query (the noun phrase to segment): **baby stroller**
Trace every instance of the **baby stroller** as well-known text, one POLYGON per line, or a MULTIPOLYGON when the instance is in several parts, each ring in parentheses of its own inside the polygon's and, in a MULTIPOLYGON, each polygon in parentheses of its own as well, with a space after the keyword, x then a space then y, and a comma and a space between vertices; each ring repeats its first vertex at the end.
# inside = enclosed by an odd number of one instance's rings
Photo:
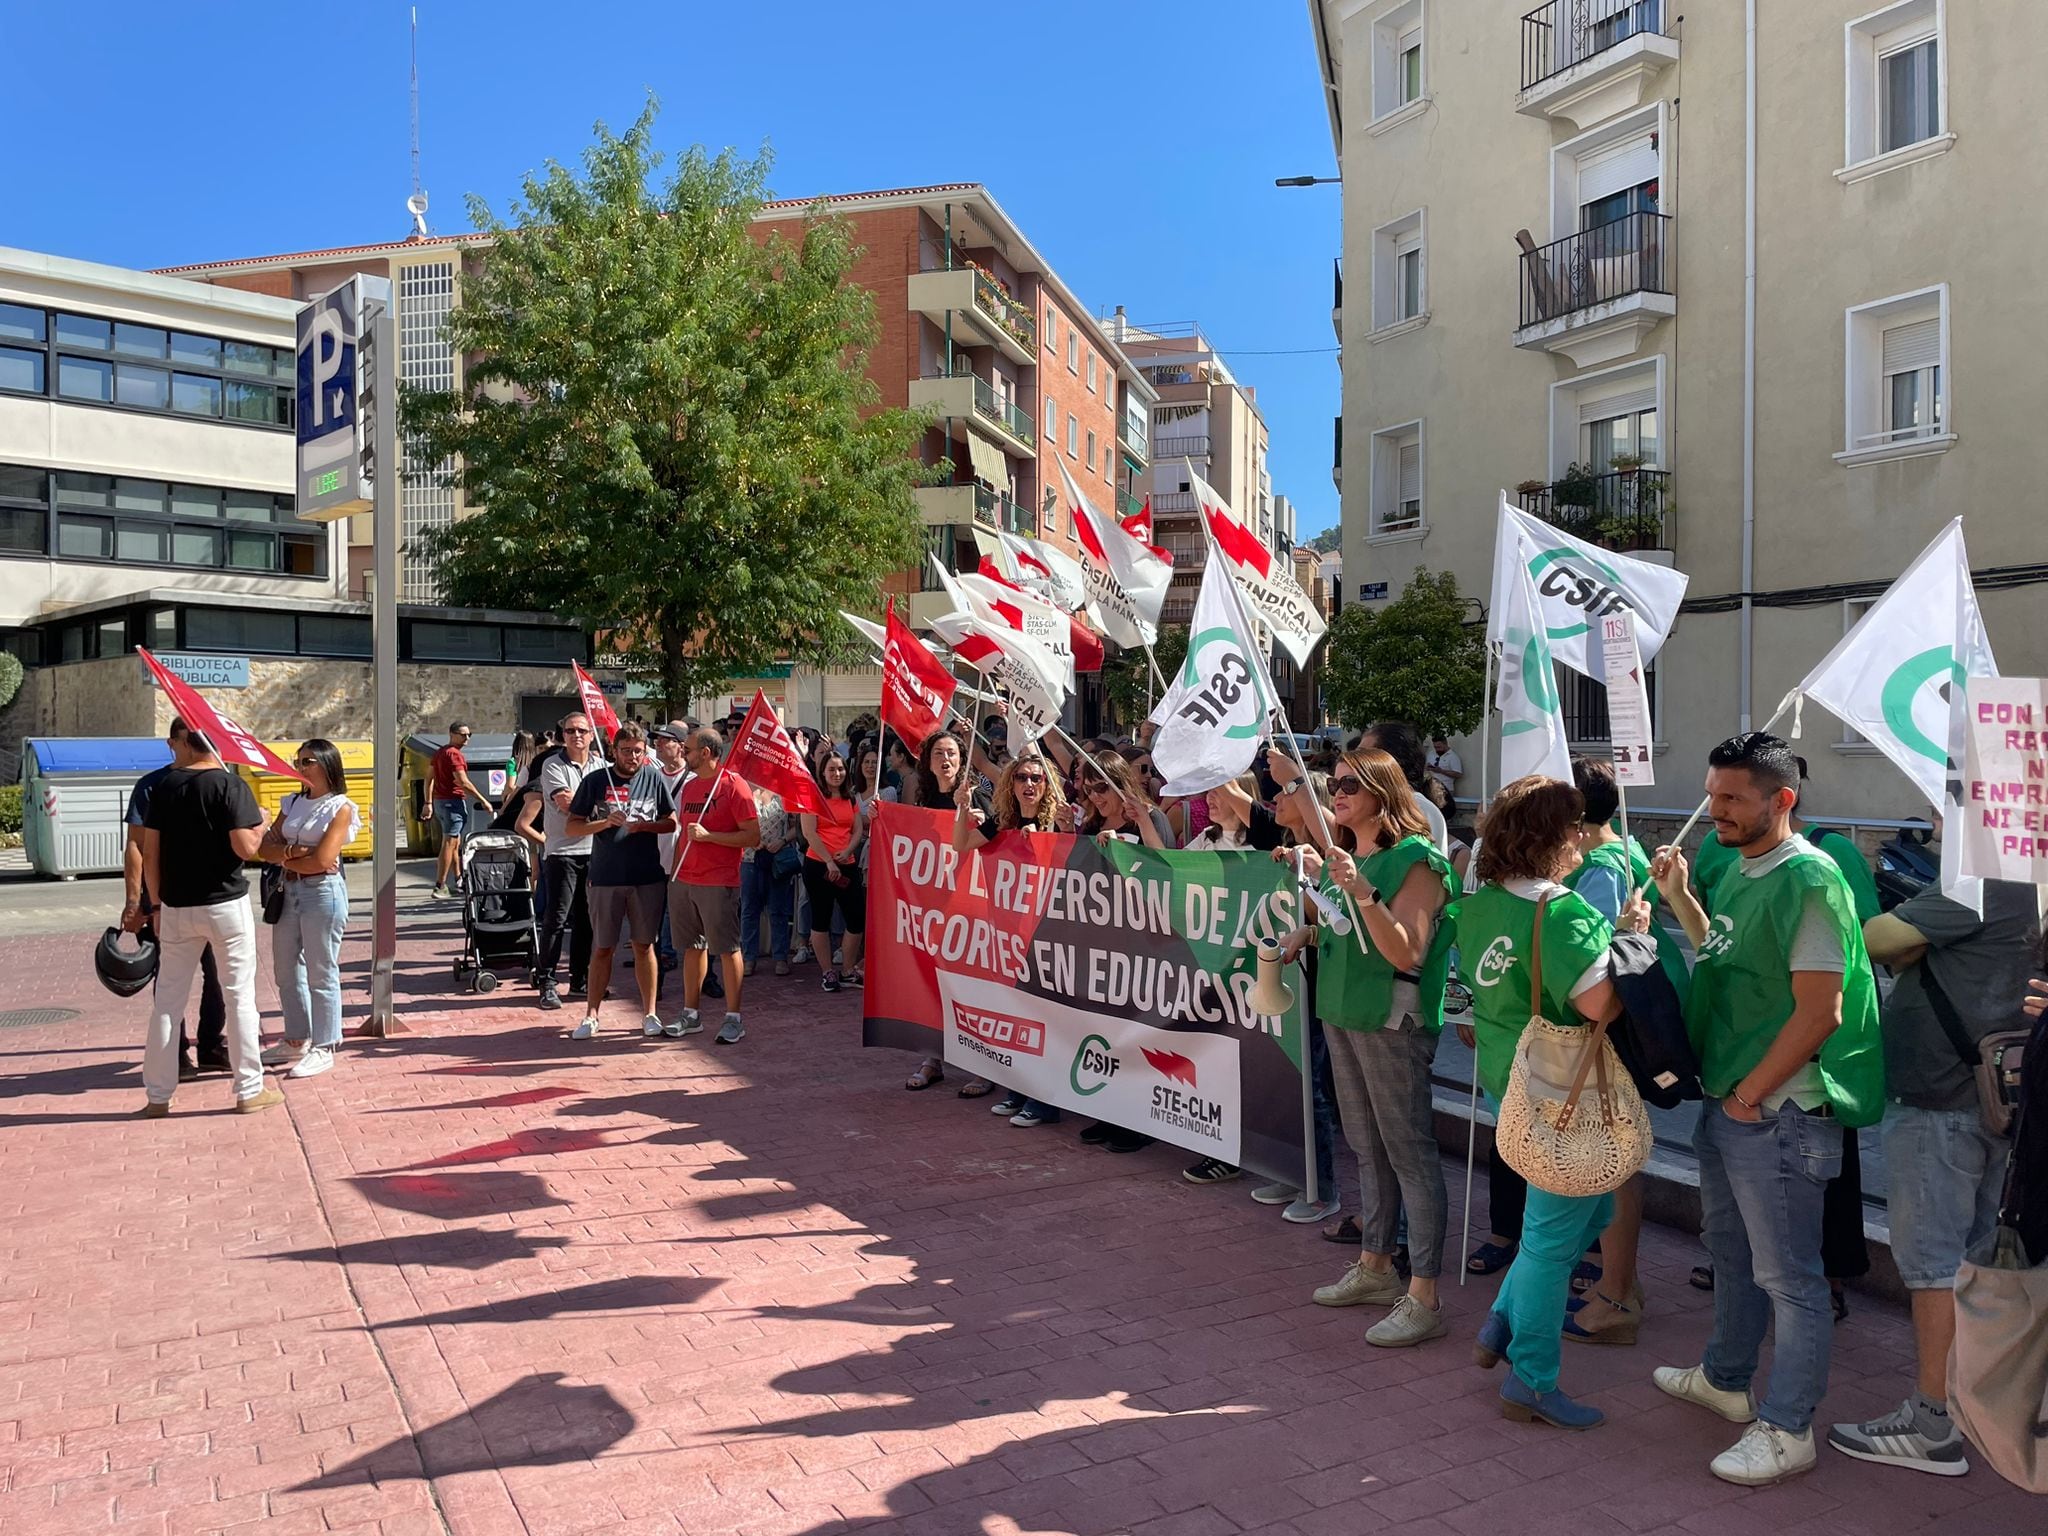
POLYGON ((494 991, 500 979, 491 966, 531 969, 537 953, 534 893, 527 840, 514 832, 487 830, 468 834, 463 843, 460 862, 464 884, 464 943, 453 965, 455 981, 479 992, 494 991))

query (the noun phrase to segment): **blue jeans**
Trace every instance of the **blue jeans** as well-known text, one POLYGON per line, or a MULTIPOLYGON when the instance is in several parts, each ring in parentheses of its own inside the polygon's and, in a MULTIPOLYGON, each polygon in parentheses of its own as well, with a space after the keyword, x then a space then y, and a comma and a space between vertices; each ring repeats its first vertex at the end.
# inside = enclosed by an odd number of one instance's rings
POLYGON ((1588 1245, 1612 1220, 1613 1195, 1572 1198, 1529 1186, 1520 1245, 1491 1309, 1506 1319, 1511 1333, 1507 1356, 1518 1378, 1540 1394, 1556 1389, 1560 1369, 1561 1321, 1565 1317, 1570 1277, 1588 1245))
POLYGON ((1842 1168, 1843 1130, 1831 1116, 1806 1112, 1789 1101, 1754 1124, 1735 1121, 1723 1112, 1722 1099, 1704 1099, 1694 1143, 1700 1170, 1704 1242, 1715 1265, 1714 1328, 1702 1361, 1706 1377, 1716 1388, 1740 1392, 1750 1387, 1766 1331, 1775 1326, 1774 1360, 1768 1387, 1759 1404, 1760 1418, 1791 1433, 1807 1431, 1827 1385, 1834 1319, 1821 1253, 1822 1216, 1826 1185, 1842 1168))
POLYGON ((761 916, 765 906, 769 917, 770 939, 769 957, 779 959, 789 955, 797 880, 795 876, 777 877, 774 873, 774 855, 756 849, 754 856, 743 863, 741 890, 741 949, 744 956, 757 956, 761 916))
POLYGON ((328 1048, 339 1043, 342 1033, 339 957, 348 915, 348 895, 344 878, 339 874, 285 880, 282 912, 272 930, 273 961, 287 1039, 328 1048))

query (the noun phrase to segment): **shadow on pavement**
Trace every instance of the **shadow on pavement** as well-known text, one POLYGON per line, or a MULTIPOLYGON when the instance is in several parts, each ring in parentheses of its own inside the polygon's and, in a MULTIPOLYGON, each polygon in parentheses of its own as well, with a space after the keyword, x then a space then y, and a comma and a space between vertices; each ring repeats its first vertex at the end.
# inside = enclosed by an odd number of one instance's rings
POLYGON ((267 1260, 312 1263, 375 1264, 395 1267, 409 1265, 479 1271, 501 1264, 533 1258, 543 1251, 565 1249, 571 1242, 566 1236, 531 1235, 494 1228, 461 1227, 439 1232, 411 1234, 342 1245, 296 1250, 262 1256, 267 1260))
POLYGON ((449 1222, 564 1205, 563 1201, 551 1194, 543 1180, 535 1174, 512 1172, 489 1172, 465 1174, 405 1174, 358 1176, 346 1180, 363 1198, 386 1208, 449 1222))
POLYGON ((524 1294, 493 1302, 370 1325, 377 1332, 426 1327, 474 1324, 504 1324, 573 1317, 581 1319, 606 1313, 656 1311, 688 1307, 722 1283, 717 1277, 637 1275, 611 1278, 557 1290, 524 1294))

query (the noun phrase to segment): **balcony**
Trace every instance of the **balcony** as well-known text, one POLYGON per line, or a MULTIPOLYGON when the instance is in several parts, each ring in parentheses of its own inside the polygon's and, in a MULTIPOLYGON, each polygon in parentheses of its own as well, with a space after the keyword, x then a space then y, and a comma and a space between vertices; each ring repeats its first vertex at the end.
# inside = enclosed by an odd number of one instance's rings
POLYGON ((909 308, 944 327, 949 311, 954 320, 956 344, 994 346, 1015 363, 1034 367, 1037 361, 1037 333, 1035 317, 1030 308, 1004 293, 993 277, 980 268, 971 266, 918 272, 908 279, 909 308), (959 333, 962 324, 971 334, 963 338, 959 333))
POLYGON ((1171 554, 1176 575, 1183 573, 1200 571, 1206 565, 1207 543, 1206 538, 1176 535, 1167 539, 1162 546, 1171 554))
POLYGON ((1028 513, 1009 497, 977 484, 917 487, 914 492, 925 525, 929 527, 979 525, 986 528, 1035 534, 1035 528, 1029 525, 1028 513))
POLYGON ((997 396, 987 380, 971 373, 927 377, 910 381, 908 393, 910 408, 932 410, 939 418, 978 426, 1010 456, 1029 459, 1036 456, 1036 434, 1031 415, 997 396))
POLYGON ((1678 60, 1678 39, 1664 35, 1666 0, 1550 0, 1521 18, 1521 85, 1515 109, 1524 115, 1570 122, 1580 130, 1641 104, 1655 93, 1655 77, 1678 60))
POLYGON ((1595 475, 1584 466, 1572 465, 1564 478, 1552 483, 1528 482, 1517 489, 1524 512, 1598 546, 1622 552, 1664 552, 1667 564, 1675 547, 1675 502, 1670 471, 1646 467, 1626 468, 1595 475))
POLYGON ((1513 338, 1517 346, 1567 355, 1580 368, 1631 356, 1654 325, 1675 313, 1674 218, 1648 212, 1631 214, 1538 247, 1526 229, 1518 232, 1518 327, 1513 338))
POLYGON ((1207 434, 1189 434, 1180 436, 1160 437, 1154 439, 1155 460, 1163 462, 1182 457, 1205 460, 1211 456, 1211 437, 1207 434))
POLYGON ((1144 504, 1141 499, 1126 492, 1117 492, 1116 511, 1120 520, 1135 516, 1144 511, 1144 504))
POLYGON ((1140 467, 1150 462, 1150 449, 1148 445, 1146 424, 1142 422, 1135 423, 1127 417, 1118 419, 1117 438, 1127 457, 1140 467))
POLYGON ((1150 498, 1155 518, 1167 516, 1195 516, 1201 510, 1196 496, 1193 492, 1155 492, 1150 498))

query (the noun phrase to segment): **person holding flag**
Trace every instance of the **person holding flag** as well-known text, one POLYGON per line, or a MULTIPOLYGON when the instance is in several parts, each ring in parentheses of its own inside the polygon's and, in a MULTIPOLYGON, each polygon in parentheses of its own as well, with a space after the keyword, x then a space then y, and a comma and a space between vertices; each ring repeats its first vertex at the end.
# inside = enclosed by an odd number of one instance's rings
MULTIPOLYGON (((760 843, 760 828, 752 796, 730 765, 720 762, 725 743, 716 730, 707 726, 692 730, 685 745, 685 761, 693 776, 683 786, 678 809, 679 851, 667 892, 671 937, 681 957, 684 988, 683 1011, 664 1027, 669 1038, 681 1038, 702 1031, 699 1007, 712 957, 719 963, 727 1010, 716 1043, 734 1044, 744 1037, 741 1008, 744 967, 739 928, 741 853, 760 843)), ((755 725, 751 710, 741 740, 755 725)), ((757 693, 756 710, 766 712, 765 700, 757 693)), ((769 713, 768 722, 777 734, 782 730, 769 713)), ((784 734, 782 740, 793 756, 795 749, 784 734)))

